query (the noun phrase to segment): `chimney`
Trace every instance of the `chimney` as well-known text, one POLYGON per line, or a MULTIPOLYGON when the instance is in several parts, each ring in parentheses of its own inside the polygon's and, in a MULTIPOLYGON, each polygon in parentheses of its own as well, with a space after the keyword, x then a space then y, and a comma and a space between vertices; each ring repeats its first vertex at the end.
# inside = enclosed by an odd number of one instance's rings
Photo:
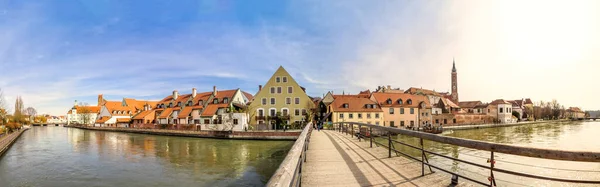
POLYGON ((103 96, 104 95, 100 94, 98 96, 98 102, 97 106, 102 106, 103 104, 103 96))
POLYGON ((262 89, 262 85, 259 85, 259 91, 263 90, 262 89))
POLYGON ((74 106, 78 106, 77 100, 74 101, 74 106))
POLYGON ((217 91, 216 86, 213 86, 213 95, 216 96, 217 96, 217 91))
POLYGON ((196 88, 192 88, 192 97, 195 98, 197 94, 197 92, 196 88))
POLYGON ((144 104, 144 111, 148 111, 149 110, 148 105, 147 103, 145 106, 144 104))
POLYGON ((174 90, 173 92, 173 96, 172 96, 175 101, 178 97, 178 95, 179 95, 177 90, 174 90))

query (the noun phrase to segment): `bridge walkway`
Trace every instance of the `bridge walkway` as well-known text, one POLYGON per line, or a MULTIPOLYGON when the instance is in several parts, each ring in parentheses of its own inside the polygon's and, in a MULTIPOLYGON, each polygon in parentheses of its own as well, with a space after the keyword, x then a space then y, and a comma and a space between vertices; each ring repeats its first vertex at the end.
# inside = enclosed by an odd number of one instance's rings
MULTIPOLYGON (((394 154, 392 158, 388 158, 388 151, 386 148, 376 147, 375 144, 371 148, 368 140, 360 142, 356 139, 344 134, 335 131, 321 130, 320 132, 313 131, 307 154, 307 159, 305 165, 302 170, 302 186, 428 186, 450 186, 451 180, 451 175, 434 169, 434 173, 430 173, 428 168, 425 169, 425 176, 421 176, 421 163, 404 157, 399 157, 394 154)), ((457 186, 476 186, 470 183, 465 183, 465 180, 461 180, 457 186)))

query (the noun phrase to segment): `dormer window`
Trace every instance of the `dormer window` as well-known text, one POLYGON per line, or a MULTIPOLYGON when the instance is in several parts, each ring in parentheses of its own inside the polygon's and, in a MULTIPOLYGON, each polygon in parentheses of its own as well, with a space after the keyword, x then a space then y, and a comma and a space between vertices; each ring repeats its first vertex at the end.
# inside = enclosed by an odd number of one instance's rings
POLYGON ((178 102, 177 105, 179 107, 181 107, 181 102, 178 102))
POLYGON ((349 108, 349 104, 348 103, 344 103, 342 107, 345 108, 349 108))
POLYGON ((185 106, 191 106, 192 105, 192 101, 188 101, 187 105, 185 106))
POLYGON ((214 99, 213 100, 213 104, 218 104, 218 99, 216 98, 214 99))
POLYGON ((173 106, 173 104, 171 103, 169 103, 168 108, 172 108, 173 106))
POLYGON ((386 101, 387 104, 392 104, 392 100, 388 98, 386 101))
POLYGON ((223 103, 228 103, 228 98, 224 98, 223 101, 223 103))
POLYGON ((199 100, 201 101, 198 101, 198 105, 203 106, 203 100, 199 100))
POLYGON ((402 99, 398 99, 397 102, 398 104, 402 105, 403 103, 402 99))
POLYGON ((407 102, 408 105, 412 105, 412 100, 410 99, 408 99, 407 102))

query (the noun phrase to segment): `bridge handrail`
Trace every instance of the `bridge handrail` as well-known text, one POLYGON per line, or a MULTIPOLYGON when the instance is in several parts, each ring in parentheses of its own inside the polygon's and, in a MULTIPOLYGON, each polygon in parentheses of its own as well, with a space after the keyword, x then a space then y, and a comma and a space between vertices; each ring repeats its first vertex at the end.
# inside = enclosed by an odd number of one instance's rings
POLYGON ((600 152, 578 151, 569 151, 550 149, 525 147, 523 146, 511 145, 466 139, 453 137, 442 136, 434 134, 397 128, 387 127, 355 122, 337 122, 333 124, 350 124, 359 125, 365 127, 371 127, 375 129, 380 129, 399 134, 428 140, 448 144, 475 149, 522 156, 547 159, 569 161, 594 162, 600 162, 600 152))
POLYGON ((312 123, 308 123, 299 136, 285 158, 282 162, 279 167, 270 179, 266 185, 270 187, 279 186, 299 186, 301 179, 301 171, 303 163, 306 161, 306 152, 308 148, 308 144, 310 140, 310 135, 312 131, 312 123))

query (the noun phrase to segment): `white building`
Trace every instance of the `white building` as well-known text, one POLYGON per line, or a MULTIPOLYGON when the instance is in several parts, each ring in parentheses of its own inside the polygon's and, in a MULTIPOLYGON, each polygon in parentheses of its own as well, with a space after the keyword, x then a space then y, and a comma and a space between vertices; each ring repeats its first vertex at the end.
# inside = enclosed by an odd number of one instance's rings
POLYGON ((103 98, 103 95, 98 95, 98 107, 100 107, 98 118, 95 122, 94 126, 105 127, 130 127, 132 117, 139 113, 143 111, 150 110, 156 106, 157 101, 146 101, 127 98, 124 98, 120 101, 108 101, 103 98))
POLYGON ((500 123, 517 123, 516 118, 513 118, 512 111, 513 113, 513 108, 512 104, 502 99, 498 99, 489 104, 497 107, 497 118, 500 123))
POLYGON ((98 116, 99 111, 101 107, 95 106, 78 106, 76 101, 75 104, 68 112, 67 115, 67 124, 71 125, 75 124, 90 125, 94 124, 98 116))

